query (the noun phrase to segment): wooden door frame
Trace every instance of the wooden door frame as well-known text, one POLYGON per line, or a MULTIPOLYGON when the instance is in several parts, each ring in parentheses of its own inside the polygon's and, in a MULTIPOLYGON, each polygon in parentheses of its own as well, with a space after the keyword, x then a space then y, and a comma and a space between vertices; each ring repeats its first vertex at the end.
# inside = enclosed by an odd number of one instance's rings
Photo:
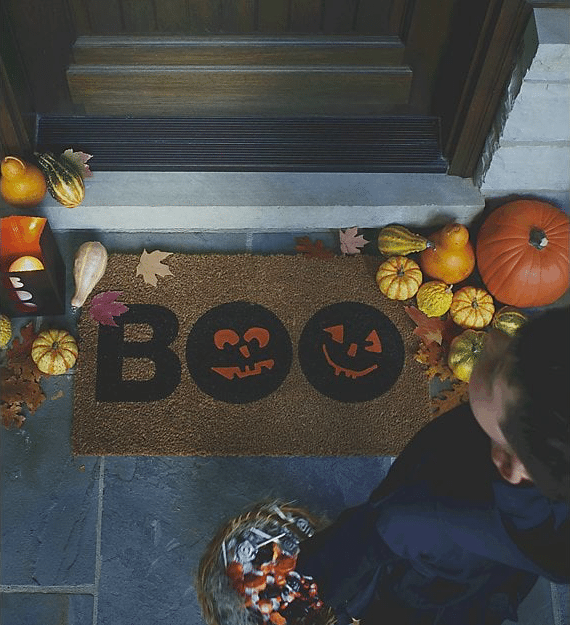
POLYGON ((529 20, 532 16, 533 3, 525 0, 432 0, 417 2, 409 0, 409 4, 415 4, 409 29, 405 36, 407 60, 414 70, 414 82, 412 86, 412 103, 430 101, 429 113, 441 119, 443 152, 449 163, 448 174, 469 178, 473 177, 516 62, 519 49, 529 20), (429 21, 448 20, 447 27, 426 32, 425 24, 429 21))

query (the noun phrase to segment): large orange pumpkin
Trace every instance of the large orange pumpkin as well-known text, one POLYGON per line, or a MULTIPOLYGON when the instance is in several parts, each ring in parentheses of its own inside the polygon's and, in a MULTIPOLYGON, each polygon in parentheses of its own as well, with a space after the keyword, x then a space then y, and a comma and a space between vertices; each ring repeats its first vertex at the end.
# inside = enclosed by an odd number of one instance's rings
POLYGON ((490 293, 502 303, 523 308, 549 305, 563 295, 570 285, 570 266, 569 257, 570 235, 570 222, 568 216, 561 210, 546 202, 534 200, 517 200, 503 205, 493 211, 485 220, 479 232, 476 248, 476 258, 480 275, 490 293))

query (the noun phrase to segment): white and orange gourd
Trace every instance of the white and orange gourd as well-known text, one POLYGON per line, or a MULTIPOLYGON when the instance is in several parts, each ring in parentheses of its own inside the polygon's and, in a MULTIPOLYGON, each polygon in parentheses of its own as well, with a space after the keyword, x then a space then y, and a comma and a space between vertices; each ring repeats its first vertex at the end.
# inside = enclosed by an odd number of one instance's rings
POLYGON ((78 347, 75 339, 67 330, 55 329, 51 329, 40 332, 32 344, 31 355, 33 361, 41 372, 50 375, 59 375, 64 373, 75 364, 78 354, 78 347))

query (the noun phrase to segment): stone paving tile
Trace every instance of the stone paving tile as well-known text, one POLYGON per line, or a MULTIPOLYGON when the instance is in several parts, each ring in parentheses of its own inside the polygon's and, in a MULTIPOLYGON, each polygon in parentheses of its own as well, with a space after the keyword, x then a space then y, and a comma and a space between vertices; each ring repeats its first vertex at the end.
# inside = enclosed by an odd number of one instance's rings
POLYGON ((93 597, 84 595, 24 593, 5 593, 0 596, 0 625, 93 625, 93 597))
POLYGON ((218 527, 254 503, 267 498, 278 498, 308 506, 315 512, 326 512, 332 518, 348 505, 354 505, 364 500, 389 467, 389 458, 202 458, 106 458, 102 532, 102 559, 99 595, 99 625, 131 622, 140 625, 199 625, 203 624, 195 594, 194 579, 200 559, 218 527))
POLYGON ((42 383, 47 398, 34 415, 29 416, 20 430, 1 431, 2 466, 1 496, 2 558, 0 572, 0 583, 6 585, 76 585, 94 582, 99 463, 97 458, 72 458, 70 451, 70 432, 72 404, 72 375, 46 377, 42 383))

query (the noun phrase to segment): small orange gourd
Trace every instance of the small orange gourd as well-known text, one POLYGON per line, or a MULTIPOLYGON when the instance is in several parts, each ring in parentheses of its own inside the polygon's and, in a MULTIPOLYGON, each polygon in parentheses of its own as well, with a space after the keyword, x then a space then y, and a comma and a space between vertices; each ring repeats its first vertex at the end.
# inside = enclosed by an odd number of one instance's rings
POLYGON ((47 189, 46 179, 40 169, 34 165, 26 162, 14 156, 6 156, 2 161, 0 167, 1 174, 0 183, 0 193, 6 202, 12 206, 28 208, 33 207, 39 204, 45 196, 47 189))
POLYGON ((453 296, 450 308, 450 314, 454 322, 460 327, 472 329, 479 329, 488 325, 492 320, 495 310, 492 296, 488 292, 483 289, 470 286, 466 286, 456 292, 453 296))
POLYGON ((75 364, 78 353, 78 348, 75 339, 67 330, 50 329, 40 332, 32 344, 31 355, 32 359, 40 371, 49 375, 59 375, 64 373, 75 364))
POLYGON ((392 256, 380 265, 377 271, 376 277, 376 281, 382 293, 390 299, 397 300, 405 300, 414 296, 417 292, 422 282, 422 273, 417 263, 405 256, 392 256))
POLYGON ((435 247, 425 249, 419 256, 419 264, 423 272, 434 279, 441 280, 449 284, 456 284, 464 280, 473 272, 475 265, 475 255, 473 247, 469 239, 469 231, 464 225, 457 223, 451 223, 429 237, 435 247))

